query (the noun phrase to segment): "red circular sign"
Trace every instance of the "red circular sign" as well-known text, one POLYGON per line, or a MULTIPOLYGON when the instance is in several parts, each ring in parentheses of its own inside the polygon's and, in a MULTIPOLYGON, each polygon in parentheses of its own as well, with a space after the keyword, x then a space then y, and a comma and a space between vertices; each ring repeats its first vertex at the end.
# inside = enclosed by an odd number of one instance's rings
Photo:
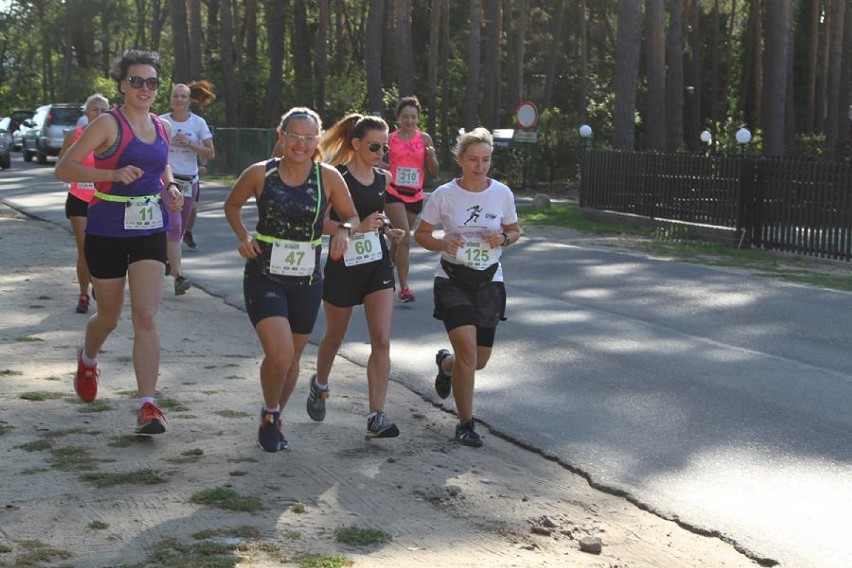
POLYGON ((531 101, 523 101, 518 104, 515 113, 515 121, 518 126, 523 129, 530 129, 536 126, 539 116, 538 110, 535 104, 531 101))

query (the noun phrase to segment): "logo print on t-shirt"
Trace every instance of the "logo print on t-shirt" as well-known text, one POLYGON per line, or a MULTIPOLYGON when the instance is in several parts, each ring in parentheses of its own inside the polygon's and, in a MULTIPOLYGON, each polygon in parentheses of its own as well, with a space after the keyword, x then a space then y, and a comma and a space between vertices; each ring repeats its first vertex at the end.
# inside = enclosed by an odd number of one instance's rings
POLYGON ((469 218, 462 225, 468 225, 468 223, 478 221, 482 210, 481 206, 476 205, 467 209, 470 214, 469 218))

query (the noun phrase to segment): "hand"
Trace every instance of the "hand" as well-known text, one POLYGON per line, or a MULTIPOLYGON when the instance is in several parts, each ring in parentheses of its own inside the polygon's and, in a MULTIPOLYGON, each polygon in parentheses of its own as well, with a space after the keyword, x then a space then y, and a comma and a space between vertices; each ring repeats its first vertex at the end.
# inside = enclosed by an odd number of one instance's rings
POLYGON ((376 230, 384 226, 386 218, 382 213, 374 212, 359 223, 356 232, 364 233, 376 230))
POLYGON ((173 185, 169 185, 168 188, 168 192, 167 192, 171 199, 168 199, 166 204, 168 209, 174 212, 180 211, 182 209, 184 202, 184 197, 178 188, 173 185))
POLYGON ((341 227, 336 230, 332 235, 330 239, 329 250, 329 258, 332 260, 337 261, 341 259, 349 244, 349 230, 341 227))
POLYGON ((485 241, 489 244, 490 248, 495 249, 500 248, 503 244, 503 233, 499 232, 488 232, 483 234, 485 241))
POLYGON ((188 137, 184 133, 180 132, 173 137, 173 141, 177 146, 184 147, 190 147, 191 143, 188 137))
POLYGON ((258 242, 252 236, 247 236, 244 240, 240 242, 238 249, 239 254, 244 258, 248 259, 255 258, 261 254, 262 250, 258 242))
POLYGON ((143 173, 141 169, 135 166, 129 165, 112 172, 113 182, 118 182, 127 185, 140 178, 143 173))
POLYGON ((392 242, 397 243, 401 242, 405 236, 405 230, 397 228, 393 228, 388 230, 386 234, 390 238, 392 242))
POLYGON ((444 246, 444 250, 451 255, 454 256, 457 254, 458 250, 464 246, 465 242, 463 238, 458 235, 450 234, 445 234, 443 238, 444 246))

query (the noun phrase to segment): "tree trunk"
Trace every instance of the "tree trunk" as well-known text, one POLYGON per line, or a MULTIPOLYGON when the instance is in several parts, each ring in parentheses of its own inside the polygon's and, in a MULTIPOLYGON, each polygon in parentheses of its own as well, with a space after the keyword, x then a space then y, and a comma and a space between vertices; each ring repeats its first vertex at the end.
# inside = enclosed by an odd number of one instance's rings
POLYGON ((431 0, 430 26, 429 41, 428 64, 428 99, 429 111, 427 117, 427 131, 433 135, 437 132, 436 127, 438 103, 437 89, 438 85, 438 74, 440 27, 443 0, 431 0))
POLYGON ((482 0, 470 0, 469 23, 470 27, 466 79, 466 100, 464 108, 463 123, 466 129, 471 129, 478 124, 477 104, 479 100, 479 95, 481 62, 481 38, 482 16, 482 0))
POLYGON ((770 87, 763 90, 761 126, 763 131, 763 151, 765 155, 783 155, 784 145, 787 80, 789 36, 791 29, 791 18, 792 0, 776 0, 767 14, 767 20, 765 44, 765 81, 770 87))
POLYGON ((693 152, 701 149, 700 133, 702 129, 703 77, 702 67, 703 47, 700 24, 701 18, 701 8, 698 0, 691 0, 689 20, 691 29, 690 38, 691 53, 690 64, 690 75, 691 91, 689 91, 688 118, 686 133, 687 145, 693 152))
POLYGON ((330 13, 329 0, 318 0, 319 12, 319 27, 317 35, 316 54, 316 109, 322 116, 325 109, 326 99, 326 79, 328 72, 328 65, 327 46, 329 34, 330 22, 330 13))
POLYGON ((245 59, 253 63, 257 62, 258 56, 258 21, 257 23, 258 13, 257 0, 243 0, 245 11, 244 28, 245 26, 245 59))
POLYGON ((371 113, 380 115, 384 113, 381 66, 382 44, 385 4, 385 0, 370 0, 370 5, 365 38, 366 48, 366 69, 368 100, 368 107, 371 113))
POLYGON ((664 0, 646 0, 646 66, 647 88, 645 119, 645 145, 647 149, 663 152, 666 148, 665 129, 666 101, 665 50, 664 25, 664 0))
POLYGON ((335 21, 335 57, 334 74, 341 75, 345 72, 347 60, 347 54, 345 38, 346 25, 345 10, 345 4, 344 0, 336 0, 335 21))
POLYGON ((850 79, 852 76, 852 71, 849 66, 852 65, 852 14, 847 5, 847 12, 845 17, 844 36, 844 44, 841 67, 839 112, 838 121, 839 125, 838 134, 838 147, 842 153, 836 158, 850 158, 848 150, 848 143, 850 139, 850 123, 849 119, 850 97, 852 93, 850 93, 850 79))
POLYGON ((395 0, 392 4, 395 51, 396 71, 400 95, 405 96, 414 94, 414 87, 411 24, 411 0, 395 0))
POLYGON ((235 127, 239 125, 240 107, 235 69, 236 65, 232 43, 234 36, 230 0, 219 0, 220 12, 220 38, 221 68, 225 89, 226 126, 235 127))
POLYGON ((587 21, 588 13, 586 0, 580 0, 580 13, 579 18, 580 22, 580 37, 579 41, 580 47, 580 90, 579 105, 581 120, 585 123, 587 115, 589 83, 588 62, 589 53, 588 44, 588 30, 587 21))
POLYGON ((292 106, 304 106, 313 107, 315 103, 312 81, 312 66, 310 46, 312 42, 308 26, 305 0, 295 0, 293 12, 292 48, 294 77, 293 86, 296 97, 292 102, 292 106))
POLYGON ((201 0, 190 0, 189 11, 189 43, 190 75, 190 80, 197 80, 203 78, 202 46, 204 42, 202 30, 201 5, 201 0))
POLYGON ((501 0, 485 0, 485 45, 483 79, 483 124, 486 128, 493 129, 499 124, 499 79, 500 58, 501 12, 501 0))
MULTIPOLYGON (((442 82, 441 115, 441 125, 442 137, 444 141, 443 148, 447 151, 456 139, 451 135, 449 116, 450 100, 450 80, 445 76, 442 82)), ((453 54, 450 39, 450 0, 443 0, 443 4, 441 44, 441 50, 440 61, 448 62, 453 54)), ((447 153, 444 157, 448 157, 447 153)))
POLYGON ((270 72, 266 81, 265 110, 265 124, 276 125, 283 111, 281 100, 281 94, 283 90, 283 65, 285 50, 284 40, 286 25, 287 3, 280 0, 267 0, 266 7, 266 23, 269 45, 269 58, 270 72))
POLYGON ((811 16, 809 40, 807 88, 807 97, 806 102, 804 131, 808 133, 814 133, 816 126, 816 109, 817 77, 819 65, 819 17, 821 0, 811 0, 811 16))
MULTIPOLYGON (((826 135, 826 148, 828 153, 832 158, 836 155, 839 125, 842 118, 845 125, 848 120, 848 110, 840 109, 841 71, 846 10, 846 0, 833 0, 831 7, 829 38, 830 42, 828 72, 826 83, 826 98, 827 106, 825 131, 826 135)), ((845 88, 849 88, 848 83, 845 88)))
POLYGON ((614 136, 613 143, 616 148, 630 150, 634 149, 634 117, 636 109, 636 100, 639 66, 639 47, 641 42, 642 22, 642 7, 641 0, 620 0, 618 10, 617 37, 615 59, 615 97, 614 136))
POLYGON ((191 80, 189 37, 188 30, 186 6, 185 0, 169 0, 169 12, 171 21, 172 35, 172 40, 174 52, 174 63, 172 71, 172 79, 174 83, 187 83, 191 80))
POLYGON ((547 108, 551 106, 554 85, 556 80, 559 60, 565 55, 562 52, 562 43, 565 9, 565 0, 557 0, 554 17, 554 24, 552 38, 552 43, 547 58, 544 93, 542 101, 543 108, 547 108))
POLYGON ((669 26, 666 38, 666 59, 668 70, 666 81, 666 138, 668 151, 676 151, 682 147, 684 142, 683 122, 684 118, 684 82, 683 53, 684 49, 683 38, 683 0, 668 0, 669 20, 669 26))
POLYGON ((530 9, 529 0, 518 0, 514 24, 515 31, 512 49, 512 62, 508 84, 507 109, 508 114, 514 115, 514 111, 524 95, 524 72, 526 40, 530 9))

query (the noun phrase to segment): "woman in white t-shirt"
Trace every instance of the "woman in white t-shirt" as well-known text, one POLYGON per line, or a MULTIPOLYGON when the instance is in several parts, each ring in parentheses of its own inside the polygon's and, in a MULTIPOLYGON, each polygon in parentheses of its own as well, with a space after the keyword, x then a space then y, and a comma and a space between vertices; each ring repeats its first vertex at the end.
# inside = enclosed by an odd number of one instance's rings
POLYGON ((189 280, 183 276, 181 269, 181 242, 199 190, 199 159, 205 162, 211 160, 215 154, 212 135, 205 120, 190 111, 190 87, 184 84, 176 84, 171 90, 171 102, 172 112, 161 115, 160 118, 170 123, 172 128, 172 137, 169 148, 169 161, 175 180, 181 187, 185 202, 183 209, 176 213, 170 213, 168 239, 168 256, 170 272, 174 279, 175 295, 183 295, 191 286, 189 280))
POLYGON ((503 249, 518 240, 521 232, 512 192, 509 187, 486 176, 491 164, 493 140, 489 131, 480 127, 459 136, 453 153, 462 170, 461 176, 437 188, 424 207, 420 223, 415 234, 415 241, 430 251, 442 253, 434 282, 434 316, 444 322, 452 348, 439 350, 436 355, 438 371, 435 381, 436 392, 442 399, 453 393, 459 418, 454 438, 463 445, 478 447, 484 443, 474 427, 473 408, 474 374, 486 366, 491 354, 498 322, 504 319, 506 297, 500 260, 503 249), (439 238, 432 234, 438 224, 443 225, 444 235, 439 238))

